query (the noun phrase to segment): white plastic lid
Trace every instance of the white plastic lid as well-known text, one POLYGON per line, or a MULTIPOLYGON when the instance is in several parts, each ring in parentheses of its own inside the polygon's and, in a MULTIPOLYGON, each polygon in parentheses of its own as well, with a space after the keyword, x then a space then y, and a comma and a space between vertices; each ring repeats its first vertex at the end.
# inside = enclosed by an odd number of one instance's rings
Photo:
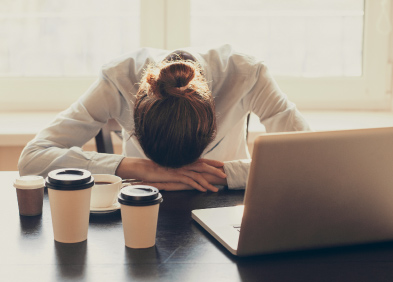
POLYGON ((45 181, 43 177, 41 176, 31 175, 27 175, 29 176, 24 176, 17 178, 14 182, 14 187, 20 189, 33 189, 40 188, 45 186, 45 181))

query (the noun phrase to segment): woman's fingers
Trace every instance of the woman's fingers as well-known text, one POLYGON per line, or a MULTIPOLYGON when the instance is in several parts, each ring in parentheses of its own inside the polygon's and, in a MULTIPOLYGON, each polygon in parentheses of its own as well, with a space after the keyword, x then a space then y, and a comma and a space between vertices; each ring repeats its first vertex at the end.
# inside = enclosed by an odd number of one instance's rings
POLYGON ((169 170, 167 171, 166 180, 163 179, 159 181, 161 182, 141 181, 144 183, 158 183, 158 189, 169 190, 173 190, 170 185, 174 183, 178 183, 175 188, 179 188, 176 190, 182 190, 182 187, 190 187, 194 189, 198 190, 202 192, 206 192, 208 190, 215 192, 217 192, 218 188, 211 184, 205 179, 201 173, 182 168, 181 169, 169 170))
MULTIPOLYGON (((201 159, 194 163, 177 169, 168 168, 162 167, 149 160, 140 161, 141 163, 139 167, 144 166, 144 173, 140 173, 139 179, 147 183, 180 183, 188 186, 200 191, 205 192, 208 190, 217 192, 217 188, 211 184, 203 177, 202 173, 210 174, 218 177, 222 179, 227 177, 222 170, 223 163, 219 161, 201 159)), ((163 189, 171 189, 166 184, 159 186, 163 189)))
POLYGON ((171 176, 169 181, 164 181, 167 182, 179 182, 187 185, 192 187, 193 188, 203 192, 206 192, 209 187, 206 187, 205 183, 209 184, 205 181, 204 183, 203 180, 204 180, 202 176, 198 177, 199 176, 191 174, 188 170, 181 169, 177 169, 171 172, 173 173, 171 176))
POLYGON ((214 192, 218 192, 218 188, 209 183, 199 172, 195 172, 190 170, 185 169, 183 172, 184 176, 185 175, 199 184, 204 188, 214 192))
POLYGON ((216 176, 222 178, 226 178, 227 176, 224 172, 222 168, 222 167, 217 168, 217 167, 212 166, 205 162, 195 162, 195 163, 188 165, 184 167, 183 168, 201 173, 208 173, 216 176))
POLYGON ((218 168, 220 168, 224 166, 224 163, 222 162, 221 161, 208 159, 201 158, 196 161, 197 163, 200 162, 205 163, 211 166, 218 168))

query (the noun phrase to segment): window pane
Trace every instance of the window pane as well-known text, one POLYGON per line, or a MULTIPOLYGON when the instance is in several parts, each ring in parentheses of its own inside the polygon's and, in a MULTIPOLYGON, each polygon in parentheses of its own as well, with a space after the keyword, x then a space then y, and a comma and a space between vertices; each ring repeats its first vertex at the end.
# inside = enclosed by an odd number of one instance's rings
POLYGON ((1 40, 0 49, 0 75, 5 76, 73 76, 96 75, 102 64, 113 58, 139 46, 139 28, 140 17, 139 0, 69 0, 65 1, 49 0, 3 0, 0 15, 0 36, 1 40))
POLYGON ((273 73, 282 75, 299 76, 360 76, 362 72, 362 48, 363 36, 364 0, 304 0, 300 1, 286 0, 191 0, 191 45, 196 46, 208 43, 214 45, 230 43, 240 51, 253 55, 267 63, 273 73))

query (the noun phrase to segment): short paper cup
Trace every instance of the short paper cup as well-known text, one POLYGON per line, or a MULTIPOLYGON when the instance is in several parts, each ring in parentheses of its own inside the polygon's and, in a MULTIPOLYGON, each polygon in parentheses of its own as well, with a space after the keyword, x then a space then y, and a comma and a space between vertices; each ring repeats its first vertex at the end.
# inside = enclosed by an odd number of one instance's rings
POLYGON ((126 247, 137 249, 153 247, 155 244, 159 208, 159 204, 163 201, 162 196, 157 188, 151 186, 141 185, 136 185, 134 186, 128 186, 122 189, 119 195, 118 200, 121 205, 121 212, 125 242, 126 247))
POLYGON ((29 176, 24 176, 17 178, 14 182, 14 186, 16 189, 19 211, 20 215, 29 216, 34 216, 42 214, 43 199, 45 183, 44 178, 40 176, 31 175, 29 176))

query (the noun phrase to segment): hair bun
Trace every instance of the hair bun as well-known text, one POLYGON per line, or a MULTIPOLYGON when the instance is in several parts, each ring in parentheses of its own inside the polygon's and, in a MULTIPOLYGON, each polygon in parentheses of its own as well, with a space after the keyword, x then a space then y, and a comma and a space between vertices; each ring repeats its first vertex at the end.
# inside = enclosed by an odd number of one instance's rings
POLYGON ((203 74, 201 67, 197 62, 189 61, 164 61, 158 64, 149 64, 146 69, 142 78, 139 90, 138 91, 137 96, 149 96, 156 99, 163 99, 173 97, 192 99, 190 98, 196 96, 203 99, 210 99, 211 94, 203 74))
POLYGON ((170 64, 169 64, 161 69, 159 74, 157 78, 157 85, 159 89, 162 96, 186 96, 194 92, 189 86, 190 82, 195 78, 195 67, 187 62, 175 62, 170 64))

